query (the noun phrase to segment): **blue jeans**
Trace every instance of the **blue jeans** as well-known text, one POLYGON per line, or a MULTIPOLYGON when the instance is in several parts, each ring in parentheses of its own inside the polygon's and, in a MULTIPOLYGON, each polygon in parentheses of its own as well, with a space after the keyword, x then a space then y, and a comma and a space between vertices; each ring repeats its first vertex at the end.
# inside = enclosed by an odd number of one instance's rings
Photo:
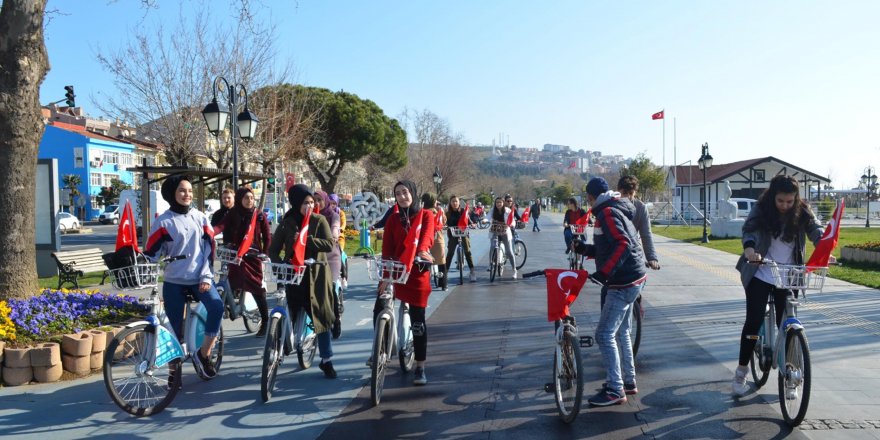
POLYGON ((185 302, 185 295, 184 290, 189 289, 206 308, 207 314, 205 326, 205 336, 217 336, 220 330, 223 314, 224 304, 212 282, 208 291, 199 293, 199 284, 189 285, 182 285, 165 281, 162 288, 166 314, 177 337, 182 340, 184 336, 182 325, 185 302))
POLYGON ((533 217, 533 231, 538 230, 536 231, 540 231, 540 228, 537 223, 538 217, 533 217))
POLYGON ((635 371, 631 339, 631 317, 633 309, 633 304, 641 291, 641 284, 622 288, 608 288, 605 304, 601 311, 601 315, 596 332, 596 337, 606 370, 606 380, 608 387, 618 392, 622 395, 624 391, 624 383, 635 384, 635 371))
MULTIPOLYGON (((330 359, 333 355, 331 339, 331 332, 328 330, 316 335, 318 344, 319 356, 323 359, 330 359)), ((291 320, 292 328, 295 328, 297 315, 295 310, 291 310, 289 306, 288 311, 291 320)), ((311 320, 311 314, 309 310, 306 310, 310 318, 311 320)))
POLYGON ((566 248, 566 249, 570 249, 571 248, 571 244, 573 237, 573 235, 570 228, 569 227, 565 227, 564 232, 564 237, 566 248))

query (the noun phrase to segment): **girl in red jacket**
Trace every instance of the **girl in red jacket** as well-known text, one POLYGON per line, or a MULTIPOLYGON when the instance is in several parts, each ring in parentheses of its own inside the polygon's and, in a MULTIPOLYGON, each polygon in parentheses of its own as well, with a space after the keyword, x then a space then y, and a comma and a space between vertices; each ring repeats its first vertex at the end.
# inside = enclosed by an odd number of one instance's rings
MULTIPOLYGON (((429 210, 421 209, 416 201, 418 196, 415 183, 405 180, 396 183, 393 189, 398 208, 397 214, 392 214, 386 222, 382 248, 382 257, 401 261, 407 242, 406 238, 410 230, 421 225, 416 246, 416 256, 429 262, 434 262, 430 252, 434 239, 434 215, 429 210)), ((417 265, 413 265, 406 284, 398 284, 394 286, 396 298, 410 305, 410 315, 414 339, 414 346, 416 366, 413 383, 417 385, 425 385, 427 381, 425 373, 425 366, 427 346, 427 333, 425 311, 431 290, 430 277, 430 270, 423 270, 417 265)), ((374 320, 383 307, 378 298, 374 307, 374 320)), ((386 284, 382 282, 379 287, 379 293, 383 292, 386 284)))

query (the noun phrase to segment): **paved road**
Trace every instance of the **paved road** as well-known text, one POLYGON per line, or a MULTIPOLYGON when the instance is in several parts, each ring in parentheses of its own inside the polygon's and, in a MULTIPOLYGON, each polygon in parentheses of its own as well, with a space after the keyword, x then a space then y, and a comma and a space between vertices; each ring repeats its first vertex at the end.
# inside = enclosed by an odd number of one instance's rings
MULTIPOLYGON (((637 363, 640 394, 623 406, 585 410, 570 427, 559 422, 551 396, 541 391, 551 374, 552 328, 545 320, 545 290, 541 280, 486 282, 483 271, 479 282, 432 295, 429 323, 428 386, 414 387, 393 368, 380 407, 369 406, 368 371, 363 363, 369 352, 372 294, 361 270, 354 268, 342 339, 334 343, 339 380, 325 380, 316 368, 298 372, 288 363, 278 381, 281 388, 267 405, 259 401, 259 343, 237 323, 223 323, 229 337, 222 375, 211 382, 202 382, 187 368, 182 392, 166 412, 148 419, 134 419, 120 413, 108 399, 99 376, 64 383, 0 389, 0 435, 21 438, 135 437, 238 438, 536 438, 543 436, 570 438, 804 438, 821 439, 880 438, 880 366, 880 301, 877 291, 830 280, 822 294, 811 295, 799 314, 806 323, 813 356, 813 396, 805 425, 793 431, 782 424, 774 381, 741 399, 732 399, 728 392, 745 305, 731 255, 657 237, 664 269, 652 273, 645 294, 647 310, 643 343, 637 363)), ((530 253, 527 270, 563 265, 559 216, 544 216, 544 233, 523 232, 530 253)), ((573 308, 584 332, 596 327, 598 300, 594 286, 588 286, 573 308)), ((603 376, 597 347, 584 349, 588 395, 598 388, 603 376)), ((482 269, 485 265, 486 234, 480 231, 475 239, 482 269)))

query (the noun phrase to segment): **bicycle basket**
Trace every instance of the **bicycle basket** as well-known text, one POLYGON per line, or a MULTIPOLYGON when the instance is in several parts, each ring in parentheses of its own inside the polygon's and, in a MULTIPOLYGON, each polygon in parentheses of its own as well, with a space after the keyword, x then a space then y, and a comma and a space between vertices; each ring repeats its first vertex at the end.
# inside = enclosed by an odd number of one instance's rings
POLYGON ((218 246, 215 251, 216 256, 218 261, 222 263, 229 264, 239 265, 241 262, 241 258, 238 257, 238 250, 221 246, 218 246))
POLYGON ((820 291, 823 289, 828 269, 827 267, 810 267, 802 265, 790 265, 772 264, 770 267, 775 280, 776 287, 781 289, 802 290, 816 290, 820 291))
POLYGON ((404 284, 408 281, 409 274, 404 263, 395 260, 385 259, 377 259, 376 262, 375 268, 377 276, 383 281, 399 284, 404 284))
POLYGON ((305 272, 306 266, 297 266, 281 263, 270 263, 271 268, 269 276, 271 282, 282 285, 299 285, 301 282, 305 272))
POLYGON ((572 224, 569 227, 573 235, 586 235, 587 233, 592 231, 592 227, 588 225, 584 225, 572 224))
POLYGON ((495 223, 497 224, 492 224, 490 227, 490 233, 494 235, 506 235, 508 228, 509 227, 505 224, 499 224, 495 223))
POLYGON ((110 276, 112 285, 118 289, 127 290, 150 288, 158 286, 158 264, 152 263, 141 263, 110 270, 110 276))
POLYGON ((467 228, 455 227, 449 227, 450 234, 454 237, 463 237, 468 236, 469 232, 467 228))
POLYGON ((517 221, 515 227, 517 229, 525 229, 526 227, 526 223, 521 221, 517 221))

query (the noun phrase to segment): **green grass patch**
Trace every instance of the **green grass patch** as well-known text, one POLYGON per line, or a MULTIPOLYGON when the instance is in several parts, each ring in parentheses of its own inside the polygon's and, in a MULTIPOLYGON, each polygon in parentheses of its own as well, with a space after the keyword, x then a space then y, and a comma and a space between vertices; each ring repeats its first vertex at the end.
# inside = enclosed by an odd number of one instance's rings
MULTIPOLYGON (((741 238, 720 238, 710 236, 707 244, 701 243, 702 235, 702 226, 661 226, 655 225, 652 229, 654 234, 738 255, 742 253, 741 238)), ((828 274, 833 278, 873 288, 880 288, 880 268, 872 265, 853 263, 847 263, 843 266, 831 266, 828 274)), ((841 248, 845 246, 880 241, 880 229, 856 227, 852 228, 841 228, 838 245, 833 252, 834 256, 839 258, 841 248)), ((807 243, 806 252, 807 256, 811 255, 814 249, 813 243, 807 243)))
MULTIPOLYGON (((87 273, 78 279, 79 286, 82 288, 95 286, 99 286, 104 272, 94 272, 92 273, 87 273)), ((58 276, 54 276, 52 277, 38 278, 38 284, 41 289, 45 288, 58 289, 58 276)), ((64 284, 63 288, 71 289, 74 288, 73 284, 68 282, 64 284)), ((105 285, 109 285, 110 281, 109 276, 105 281, 105 285)))
MULTIPOLYGON (((356 252, 359 248, 359 241, 356 236, 354 239, 350 239, 346 240, 344 250, 349 257, 354 256, 356 252)), ((374 254, 378 254, 381 253, 382 241, 380 240, 371 240, 371 248, 374 250, 374 254)))

